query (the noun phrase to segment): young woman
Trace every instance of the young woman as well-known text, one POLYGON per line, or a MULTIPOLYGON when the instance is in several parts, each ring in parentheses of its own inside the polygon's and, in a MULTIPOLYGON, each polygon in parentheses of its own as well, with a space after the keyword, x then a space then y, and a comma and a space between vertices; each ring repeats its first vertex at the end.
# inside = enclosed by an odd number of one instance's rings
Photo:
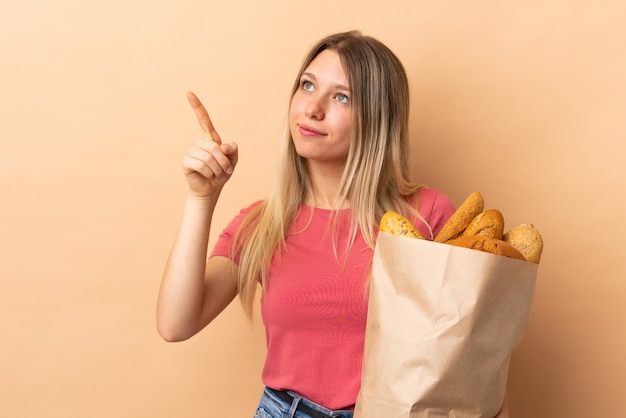
POLYGON ((257 288, 261 287, 261 311, 266 331, 267 355, 262 377, 266 387, 255 417, 351 417, 360 384, 367 304, 367 280, 380 218, 389 209, 409 216, 424 235, 433 238, 455 209, 451 201, 443 193, 412 183, 409 178, 408 133, 409 95, 407 77, 400 61, 385 44, 356 32, 329 35, 313 47, 305 59, 292 88, 287 131, 282 141, 276 183, 269 197, 242 210, 223 231, 210 255, 207 248, 212 215, 221 191, 237 164, 238 150, 236 143, 223 142, 211 123, 208 113, 194 94, 187 95, 204 132, 183 158, 183 168, 190 188, 181 225, 164 272, 158 301, 157 324, 160 335, 167 341, 182 341, 201 331, 238 295, 246 312, 251 315, 257 288))

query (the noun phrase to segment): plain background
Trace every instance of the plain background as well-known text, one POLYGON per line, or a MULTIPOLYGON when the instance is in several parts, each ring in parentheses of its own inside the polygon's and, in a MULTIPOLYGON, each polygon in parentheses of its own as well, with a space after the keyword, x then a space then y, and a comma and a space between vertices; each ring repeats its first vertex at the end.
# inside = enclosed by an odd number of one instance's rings
POLYGON ((238 141, 241 152, 236 173, 223 193, 213 227, 220 230, 240 208, 265 195, 272 180, 278 138, 282 129, 290 86, 306 50, 319 38, 332 32, 357 28, 386 42, 405 63, 412 90, 411 124, 413 173, 417 181, 444 191, 458 204, 472 191, 481 191, 488 206, 502 210, 508 226, 532 222, 542 231, 546 244, 526 336, 513 355, 509 377, 509 397, 513 418, 580 418, 618 416, 623 412, 623 392, 626 385, 626 272, 624 260, 626 157, 626 2, 615 0, 503 1, 408 1, 320 0, 315 2, 247 1, 19 1, 0 4, 0 339, 0 415, 8 417, 251 417, 261 392, 260 374, 264 352, 264 334, 258 319, 247 324, 237 302, 198 336, 184 343, 167 344, 156 335, 154 313, 160 276, 181 215, 186 189, 179 160, 199 130, 184 93, 192 89, 204 101, 222 138, 238 141))

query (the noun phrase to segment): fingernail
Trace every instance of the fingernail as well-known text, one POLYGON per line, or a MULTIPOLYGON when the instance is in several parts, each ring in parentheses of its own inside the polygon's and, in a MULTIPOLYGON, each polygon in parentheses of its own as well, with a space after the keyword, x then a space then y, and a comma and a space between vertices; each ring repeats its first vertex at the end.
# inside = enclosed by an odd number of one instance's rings
POLYGON ((228 175, 232 174, 233 172, 233 168, 231 167, 229 167, 225 170, 228 175))

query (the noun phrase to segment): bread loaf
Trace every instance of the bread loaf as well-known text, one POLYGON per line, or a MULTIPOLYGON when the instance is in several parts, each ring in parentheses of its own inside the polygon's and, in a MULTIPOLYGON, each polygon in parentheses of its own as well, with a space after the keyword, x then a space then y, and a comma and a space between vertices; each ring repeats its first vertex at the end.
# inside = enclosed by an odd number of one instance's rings
MULTIPOLYGON (((504 234, 504 218, 500 210, 492 209, 483 212, 484 202, 481 194, 473 191, 453 214, 434 239, 435 242, 444 243, 535 263, 539 263, 543 248, 543 240, 537 229, 531 224, 521 224, 504 234)), ((385 212, 379 224, 379 231, 412 238, 426 239, 407 218, 395 212, 385 212)))
POLYGON ((531 224, 521 224, 511 229, 511 230, 504 234, 503 240, 515 248, 524 255, 527 261, 538 264, 540 260, 543 249, 543 240, 541 235, 537 229, 531 224))
POLYGON ((462 236, 472 235, 490 237, 488 238, 502 239, 504 230, 504 218, 502 213, 496 209, 489 209, 489 210, 482 212, 475 217, 464 231, 462 236))
POLYGON ((437 242, 444 243, 452 239, 459 237, 474 218, 484 210, 484 201, 482 195, 478 192, 472 192, 458 208, 444 225, 433 241, 437 242))
POLYGON ((403 216, 395 212, 390 211, 385 213, 381 219, 379 227, 380 231, 412 238, 424 239, 423 235, 419 232, 411 222, 403 216))
POLYGON ((481 236, 477 236, 465 235, 447 242, 447 244, 472 249, 517 259, 527 261, 523 254, 515 248, 502 240, 481 236))

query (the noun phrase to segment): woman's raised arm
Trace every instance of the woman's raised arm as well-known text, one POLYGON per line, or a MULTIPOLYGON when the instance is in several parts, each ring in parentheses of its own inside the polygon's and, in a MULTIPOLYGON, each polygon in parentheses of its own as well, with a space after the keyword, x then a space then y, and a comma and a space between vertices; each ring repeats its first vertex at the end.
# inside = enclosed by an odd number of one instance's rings
POLYGON ((180 227, 169 256, 162 279, 157 305, 157 328, 160 335, 167 341, 179 341, 187 339, 197 333, 221 312, 236 296, 236 267, 232 261, 223 257, 215 257, 207 261, 208 243, 211 230, 211 222, 217 201, 224 185, 231 176, 238 160, 238 147, 234 142, 223 143, 203 105, 193 93, 188 93, 188 99, 195 113, 202 130, 202 137, 197 139, 184 156, 182 164, 189 187, 189 191, 180 227))

